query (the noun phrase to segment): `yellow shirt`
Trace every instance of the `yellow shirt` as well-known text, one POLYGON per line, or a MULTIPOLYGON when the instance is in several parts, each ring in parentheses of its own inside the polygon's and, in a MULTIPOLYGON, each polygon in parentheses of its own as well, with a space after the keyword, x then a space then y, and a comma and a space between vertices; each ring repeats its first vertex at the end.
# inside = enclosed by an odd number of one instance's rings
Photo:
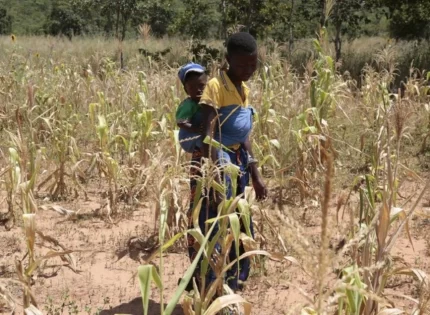
POLYGON ((243 107, 248 107, 248 103, 249 89, 243 82, 241 87, 243 96, 241 96, 235 86, 231 81, 227 75, 225 71, 220 71, 219 75, 209 81, 205 89, 201 98, 200 103, 201 104, 212 106, 216 109, 226 106, 233 105, 240 105, 243 107))
MULTIPOLYGON (((206 86, 201 97, 200 104, 202 104, 214 107, 216 109, 226 106, 235 105, 239 105, 245 108, 249 107, 248 106, 249 96, 249 88, 242 81, 241 87, 242 97, 239 93, 237 89, 230 79, 227 75, 225 71, 220 71, 219 75, 210 80, 206 86)), ((240 147, 240 143, 235 145, 228 147, 236 150, 240 147)), ((220 121, 220 125, 222 125, 224 121, 220 121)))

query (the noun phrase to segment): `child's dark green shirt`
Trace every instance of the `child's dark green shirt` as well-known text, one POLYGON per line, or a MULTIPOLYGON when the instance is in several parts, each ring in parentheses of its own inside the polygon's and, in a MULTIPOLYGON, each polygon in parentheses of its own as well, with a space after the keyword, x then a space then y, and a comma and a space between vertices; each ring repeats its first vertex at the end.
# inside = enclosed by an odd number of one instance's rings
POLYGON ((179 105, 177 110, 176 113, 176 122, 179 123, 187 122, 191 122, 192 118, 200 109, 200 105, 196 102, 191 99, 192 98, 187 98, 179 105))

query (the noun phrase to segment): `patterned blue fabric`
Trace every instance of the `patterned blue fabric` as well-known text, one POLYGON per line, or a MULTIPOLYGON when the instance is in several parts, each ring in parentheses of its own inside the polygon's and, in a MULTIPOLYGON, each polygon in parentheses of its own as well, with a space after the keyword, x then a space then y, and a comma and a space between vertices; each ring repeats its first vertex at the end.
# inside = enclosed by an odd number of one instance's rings
MULTIPOLYGON (((252 128, 252 123, 254 112, 253 108, 249 106, 250 107, 245 108, 239 105, 228 105, 230 106, 221 107, 218 111, 221 128, 217 127, 215 132, 214 139, 219 142, 228 147, 242 143, 246 140, 250 133, 252 128)), ((192 153, 196 147, 201 149, 203 142, 203 136, 181 129, 179 130, 179 140, 182 148, 188 153, 192 153)), ((202 123, 202 118, 201 111, 198 111, 193 117, 191 122, 193 126, 200 126, 202 123)))
POLYGON ((228 105, 230 106, 225 106, 218 109, 219 117, 221 128, 217 128, 214 138, 217 141, 228 147, 234 145, 240 144, 245 142, 251 131, 252 127, 253 117, 254 111, 252 107, 245 108, 239 105, 228 105))

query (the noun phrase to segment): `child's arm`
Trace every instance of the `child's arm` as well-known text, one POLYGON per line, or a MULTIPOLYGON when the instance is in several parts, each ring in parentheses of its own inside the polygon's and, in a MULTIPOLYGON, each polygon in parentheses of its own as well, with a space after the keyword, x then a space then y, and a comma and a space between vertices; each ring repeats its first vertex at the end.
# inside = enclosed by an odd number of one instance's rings
POLYGON ((244 147, 246 151, 247 151, 249 156, 248 157, 251 161, 248 162, 248 166, 251 176, 253 186, 256 193, 257 200, 261 200, 266 198, 267 196, 267 189, 265 185, 264 184, 263 179, 258 169, 257 162, 251 160, 255 159, 252 149, 251 141, 250 140, 248 136, 246 140, 244 143, 244 147))

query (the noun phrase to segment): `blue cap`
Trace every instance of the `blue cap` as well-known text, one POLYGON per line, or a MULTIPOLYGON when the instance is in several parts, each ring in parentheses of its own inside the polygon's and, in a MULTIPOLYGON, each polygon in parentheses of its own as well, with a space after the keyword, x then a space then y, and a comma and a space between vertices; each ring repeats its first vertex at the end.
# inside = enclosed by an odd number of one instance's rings
POLYGON ((203 73, 205 72, 205 68, 198 64, 191 62, 185 65, 180 68, 178 74, 179 78, 183 84, 187 74, 191 72, 203 73))

